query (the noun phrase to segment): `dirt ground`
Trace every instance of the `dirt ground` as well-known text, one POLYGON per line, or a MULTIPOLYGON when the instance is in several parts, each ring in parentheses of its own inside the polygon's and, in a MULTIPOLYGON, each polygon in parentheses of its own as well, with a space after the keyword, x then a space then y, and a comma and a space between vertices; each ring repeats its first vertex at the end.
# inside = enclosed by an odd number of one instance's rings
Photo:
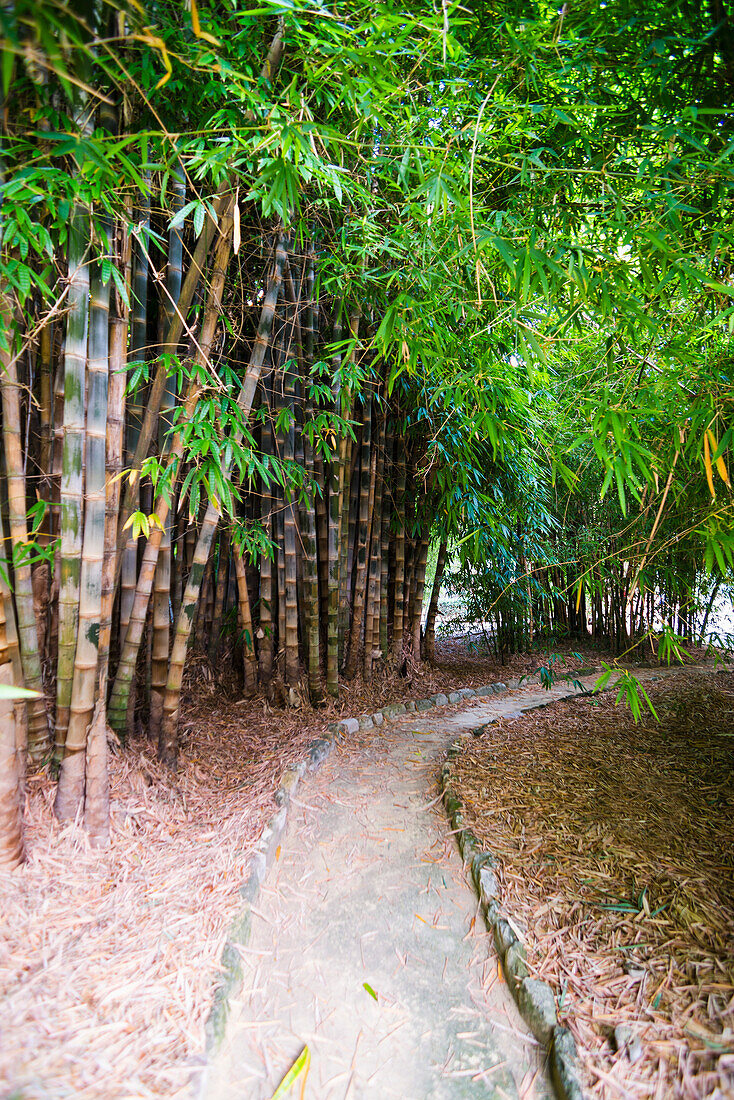
POLYGON ((490 726, 467 746, 454 765, 455 784, 467 809, 466 823, 501 860, 502 903, 523 930, 531 971, 551 983, 579 1046, 591 1095, 611 1100, 618 1097, 695 1098, 734 1097, 734 674, 709 676, 680 673, 674 681, 651 686, 649 693, 661 723, 648 716, 635 726, 629 712, 615 706, 613 695, 596 700, 580 699, 490 726))

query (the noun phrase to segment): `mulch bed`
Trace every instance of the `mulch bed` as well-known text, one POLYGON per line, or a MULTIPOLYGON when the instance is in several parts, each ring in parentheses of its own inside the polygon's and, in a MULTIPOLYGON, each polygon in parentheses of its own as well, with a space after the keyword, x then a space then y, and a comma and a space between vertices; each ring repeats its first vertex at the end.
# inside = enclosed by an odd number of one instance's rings
POLYGON ((734 1097, 734 674, 683 674, 648 688, 661 724, 648 715, 636 726, 628 710, 615 706, 613 693, 596 700, 575 700, 489 726, 481 736, 469 743, 453 765, 454 784, 466 808, 466 823, 501 860, 502 904, 524 934, 531 973, 550 982, 579 1047, 590 1095, 612 1099, 619 1097, 734 1097), (620 1025, 629 1029, 619 1050, 613 1030, 620 1025))

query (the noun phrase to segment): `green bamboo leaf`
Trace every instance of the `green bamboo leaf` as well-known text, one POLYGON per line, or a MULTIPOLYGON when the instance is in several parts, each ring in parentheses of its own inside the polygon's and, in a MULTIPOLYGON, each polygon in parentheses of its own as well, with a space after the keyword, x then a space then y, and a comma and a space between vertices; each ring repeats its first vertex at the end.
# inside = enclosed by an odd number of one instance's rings
POLYGON ((42 698, 41 693, 24 688, 11 685, 0 684, 0 699, 12 700, 16 700, 36 698, 42 698))
POLYGON ((291 1068, 283 1078, 269 1100, 282 1100, 287 1094, 301 1075, 304 1075, 301 1093, 303 1097, 306 1076, 310 1065, 310 1050, 306 1044, 291 1068))

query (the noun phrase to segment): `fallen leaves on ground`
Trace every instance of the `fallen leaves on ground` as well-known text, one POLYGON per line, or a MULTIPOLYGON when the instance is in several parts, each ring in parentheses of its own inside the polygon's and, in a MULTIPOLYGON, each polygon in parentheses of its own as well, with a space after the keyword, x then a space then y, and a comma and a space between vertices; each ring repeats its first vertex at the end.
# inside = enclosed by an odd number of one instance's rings
POLYGON ((523 926, 531 973, 550 982, 577 1040, 592 1096, 720 1098, 734 1093, 734 674, 683 674, 649 689, 661 724, 648 715, 639 725, 610 697, 562 702, 549 709, 493 725, 467 746, 452 766, 456 788, 466 808, 466 823, 501 860, 502 906, 523 926))

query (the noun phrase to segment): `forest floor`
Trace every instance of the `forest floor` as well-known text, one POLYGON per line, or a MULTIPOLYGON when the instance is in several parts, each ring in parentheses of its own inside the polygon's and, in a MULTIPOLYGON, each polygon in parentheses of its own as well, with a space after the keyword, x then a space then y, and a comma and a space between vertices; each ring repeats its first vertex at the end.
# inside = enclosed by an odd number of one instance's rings
POLYGON ((452 767, 452 785, 465 805, 465 824, 499 857, 503 906, 523 929, 531 974, 549 982, 577 1040, 591 1095, 605 1098, 734 1097, 734 673, 711 675, 680 672, 673 679, 647 688, 661 723, 648 714, 635 726, 630 713, 614 705, 614 693, 595 700, 575 699, 488 726, 481 736, 466 743, 452 767))
MULTIPOLYGON (((548 655, 515 656, 504 666, 478 653, 476 645, 449 641, 439 645, 435 669, 407 670, 407 677, 379 676, 368 687, 358 682, 346 686, 340 699, 319 710, 273 710, 261 699, 243 700, 218 682, 206 662, 192 663, 182 721, 182 753, 176 776, 159 768, 152 743, 139 736, 111 753, 112 833, 109 851, 91 852, 81 828, 57 825, 51 814, 56 786, 46 773, 30 777, 25 811, 27 862, 15 872, 2 874, 0 938, 0 1096, 121 1100, 133 1097, 183 1097, 202 1058, 204 1027, 226 931, 239 903, 238 894, 255 841, 274 807, 273 796, 285 767, 303 757, 306 745, 336 718, 375 710, 391 701, 479 684, 536 669, 548 655)), ((582 658, 568 657, 564 666, 570 674, 609 655, 573 646, 582 658)))

